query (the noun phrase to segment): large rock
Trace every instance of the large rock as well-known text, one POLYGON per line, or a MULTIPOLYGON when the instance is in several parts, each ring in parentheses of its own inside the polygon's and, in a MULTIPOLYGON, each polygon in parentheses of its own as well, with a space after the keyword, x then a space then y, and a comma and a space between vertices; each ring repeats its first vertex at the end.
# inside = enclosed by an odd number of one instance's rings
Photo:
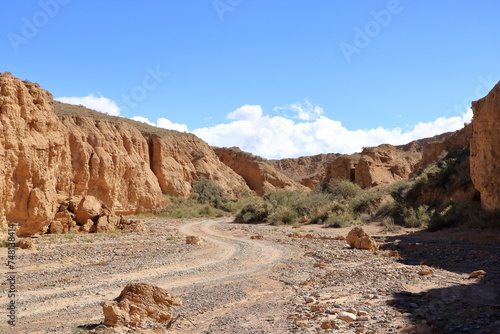
POLYGON ((281 189, 295 191, 308 191, 308 188, 291 179, 280 172, 261 158, 235 148, 214 148, 215 153, 224 164, 228 166, 238 174, 242 176, 249 188, 254 191, 259 196, 263 196, 266 192, 281 189))
POLYGON ((473 102, 472 107, 474 113, 473 122, 473 131, 470 149, 471 177, 474 185, 481 195, 481 201, 484 208, 488 210, 493 210, 500 209, 500 105, 500 81, 489 93, 486 97, 477 101, 473 102))
POLYGON ((149 321, 159 323, 168 321, 172 319, 173 310, 173 306, 182 304, 178 298, 172 298, 166 290, 158 287, 142 283, 136 283, 134 284, 128 284, 115 300, 101 303, 104 314, 104 324, 107 326, 125 326, 129 325, 136 326, 141 323, 149 321))
POLYGON ((402 180, 407 179, 414 169, 420 158, 420 154, 413 152, 405 152, 391 145, 379 145, 381 146, 364 149, 358 162, 355 169, 355 183, 359 185, 363 188, 367 188, 380 185, 387 185, 402 180))
POLYGON ((360 249, 365 249, 373 251, 377 251, 379 247, 378 243, 372 238, 360 227, 354 227, 348 234, 346 238, 346 242, 353 248, 360 249))

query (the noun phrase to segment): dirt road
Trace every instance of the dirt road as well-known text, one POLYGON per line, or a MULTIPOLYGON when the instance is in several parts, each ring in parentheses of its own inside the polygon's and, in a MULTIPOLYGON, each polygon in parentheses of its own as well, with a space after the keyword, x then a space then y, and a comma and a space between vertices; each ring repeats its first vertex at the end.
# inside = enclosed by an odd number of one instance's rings
MULTIPOLYGON (((99 303, 116 298, 127 283, 139 282, 153 284, 168 290, 173 296, 182 298, 184 304, 174 310, 181 316, 167 332, 182 333, 360 333, 373 334, 402 332, 405 328, 424 324, 443 333, 497 333, 500 328, 500 283, 498 269, 500 246, 485 232, 488 237, 477 242, 464 242, 462 236, 476 232, 461 231, 454 234, 460 239, 451 240, 452 232, 431 235, 404 230, 387 233, 375 224, 365 227, 369 234, 378 236, 382 250, 377 253, 349 248, 344 241, 332 237, 346 235, 349 229, 328 229, 310 224, 294 230, 291 226, 248 225, 231 223, 226 220, 195 220, 183 221, 152 219, 146 221, 147 233, 76 234, 72 235, 45 235, 35 240, 37 250, 17 250, 17 325, 12 332, 6 327, 6 281, 2 285, 0 333, 166 333, 164 325, 146 324, 141 328, 116 330, 102 326, 103 316, 99 303), (186 245, 185 236, 199 236, 205 240, 204 245, 186 245), (468 273, 479 268, 489 273, 485 278, 469 279, 468 273), (350 322, 339 319, 339 313, 347 311, 357 315, 357 321, 350 322), (251 239, 259 234, 263 239, 251 239)), ((6 248, 0 248, 0 256, 6 259, 6 248)))

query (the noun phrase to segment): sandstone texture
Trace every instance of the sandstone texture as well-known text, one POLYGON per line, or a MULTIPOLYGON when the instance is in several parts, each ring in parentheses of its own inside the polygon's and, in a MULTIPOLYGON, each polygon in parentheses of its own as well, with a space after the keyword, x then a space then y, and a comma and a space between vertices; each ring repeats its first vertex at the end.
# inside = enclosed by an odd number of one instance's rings
MULTIPOLYGON (((8 222, 18 225, 18 235, 26 236, 48 232, 50 225, 53 231, 79 230, 86 231, 91 229, 106 230, 107 226, 116 225, 116 219, 96 221, 92 218, 77 215, 76 208, 59 210, 63 201, 74 196, 85 197, 92 196, 117 215, 160 210, 167 203, 163 194, 189 197, 192 182, 202 176, 215 181, 225 192, 228 199, 236 199, 240 194, 250 192, 245 180, 221 162, 210 147, 194 135, 161 129, 128 119, 110 116, 79 106, 70 105, 54 101, 52 95, 37 84, 20 80, 8 73, 2 73, 0 77, 0 224, 4 231, 8 222)), ((91 202, 83 204, 93 206, 91 202)))
POLYGON ((68 134, 52 110, 52 94, 42 89, 36 84, 20 80, 9 74, 0 74, 0 218, 4 228, 7 222, 19 225, 18 235, 29 235, 44 231, 58 209, 60 195, 67 196, 72 187, 71 154, 68 142, 68 134))
POLYGON ((323 181, 326 184, 335 179, 344 179, 349 180, 354 183, 355 179, 355 169, 360 157, 359 153, 352 155, 344 155, 340 156, 327 166, 326 169, 325 177, 323 181))
POLYGON ((74 196, 61 202, 59 209, 49 226, 48 232, 52 234, 62 234, 82 232, 93 233, 109 233, 118 230, 125 230, 131 232, 145 232, 144 222, 140 220, 130 220, 116 214, 106 207, 106 205, 93 196, 74 196))
POLYGON ((326 167, 340 156, 340 154, 330 153, 328 154, 322 154, 311 156, 306 156, 297 158, 293 158, 276 160, 267 160, 267 162, 280 172, 292 179, 311 189, 312 189, 325 178, 326 167))
POLYGON ((378 243, 372 238, 360 227, 354 227, 348 234, 346 238, 346 242, 353 248, 360 249, 364 249, 373 251, 377 251, 379 247, 378 243))
POLYGON ((382 185, 387 185, 402 180, 407 179, 420 159, 420 155, 409 152, 402 151, 391 145, 383 145, 376 147, 364 149, 358 162, 355 168, 355 178, 354 182, 363 188, 367 188, 382 185))
POLYGON ((474 113, 473 122, 473 132, 470 147, 471 178, 476 189, 480 192, 482 205, 487 210, 495 210, 500 209, 500 83, 497 83, 495 87, 483 99, 473 102, 472 107, 474 113))
POLYGON ((259 196, 263 196, 266 192, 281 189, 295 191, 307 191, 309 189, 281 173, 263 159, 235 148, 214 148, 215 153, 224 164, 228 166, 238 174, 242 176, 249 188, 255 192, 259 196))
POLYGON ((130 325, 135 326, 148 321, 159 323, 168 321, 172 319, 173 306, 181 304, 179 300, 171 297, 167 291, 158 287, 142 283, 136 283, 134 284, 128 284, 116 299, 112 301, 108 301, 101 303, 104 314, 104 325, 109 326, 125 326, 130 325))

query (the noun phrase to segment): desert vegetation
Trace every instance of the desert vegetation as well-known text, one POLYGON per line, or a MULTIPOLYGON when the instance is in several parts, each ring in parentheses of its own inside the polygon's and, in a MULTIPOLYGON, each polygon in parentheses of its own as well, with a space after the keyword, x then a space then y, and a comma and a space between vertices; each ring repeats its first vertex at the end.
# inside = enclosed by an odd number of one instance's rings
POLYGON ((365 189, 346 179, 333 179, 329 182, 321 184, 311 191, 300 191, 278 190, 269 191, 263 196, 256 196, 250 193, 242 193, 239 199, 231 201, 226 198, 222 189, 213 181, 203 177, 193 182, 191 196, 187 199, 168 195, 169 204, 158 216, 169 218, 219 217, 234 216, 237 223, 267 223, 273 225, 293 225, 298 226, 304 223, 319 224, 336 228, 377 222, 388 230, 394 230, 399 227, 414 228, 426 228, 433 231, 445 228, 463 225, 474 228, 499 227, 500 213, 483 211, 478 200, 461 201, 456 199, 456 194, 471 184, 468 157, 469 153, 468 149, 456 149, 449 152, 444 152, 435 162, 420 170, 410 179, 388 185, 365 189))

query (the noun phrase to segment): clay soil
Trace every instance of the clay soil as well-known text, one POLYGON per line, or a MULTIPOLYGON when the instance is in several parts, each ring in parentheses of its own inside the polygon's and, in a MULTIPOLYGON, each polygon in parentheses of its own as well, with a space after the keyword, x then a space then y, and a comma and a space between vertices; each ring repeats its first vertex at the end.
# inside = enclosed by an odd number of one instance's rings
MULTIPOLYGON (((146 219, 147 233, 48 235, 35 238, 36 250, 17 250, 17 325, 11 329, 7 326, 5 313, 7 282, 2 283, 0 333, 290 333, 402 333, 407 326, 416 325, 430 333, 500 333, 500 244, 498 231, 475 231, 455 230, 433 233, 411 230, 386 233, 376 224, 366 226, 365 230, 380 241, 380 252, 352 249, 338 236, 346 236, 350 228, 334 229, 311 225, 300 227, 234 224, 226 220, 172 220, 146 219), (108 328, 102 324, 103 314, 99 303, 116 298, 125 285, 133 282, 140 282, 160 286, 183 300, 183 305, 175 309, 175 321, 169 324, 146 323, 134 328, 108 328), (204 245, 187 245, 184 238, 189 235, 200 236, 205 240, 204 245), (346 311, 359 315, 357 321, 349 322, 337 318, 339 313, 346 311), (488 273, 484 278, 469 278, 469 272, 482 269, 488 273)), ((1 248, 1 258, 6 259, 6 248, 1 248)))

